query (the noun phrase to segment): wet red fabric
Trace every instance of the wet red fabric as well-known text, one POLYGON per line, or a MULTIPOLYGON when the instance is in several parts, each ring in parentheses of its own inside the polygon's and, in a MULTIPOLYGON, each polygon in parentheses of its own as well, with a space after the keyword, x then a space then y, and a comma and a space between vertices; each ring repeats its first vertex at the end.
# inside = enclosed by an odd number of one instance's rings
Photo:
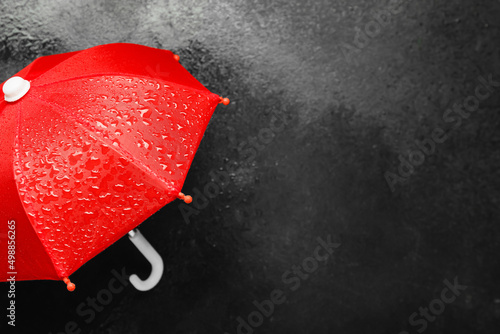
POLYGON ((45 57, 36 60, 17 75, 30 81, 31 87, 28 93, 17 102, 9 103, 2 101, 0 105, 0 223, 0 280, 5 281, 9 276, 7 253, 8 221, 14 220, 16 227, 16 280, 45 279, 59 279, 71 274, 86 262, 130 231, 166 204, 177 198, 202 137, 220 97, 210 92, 174 59, 172 52, 131 44, 110 44, 72 53, 45 57))

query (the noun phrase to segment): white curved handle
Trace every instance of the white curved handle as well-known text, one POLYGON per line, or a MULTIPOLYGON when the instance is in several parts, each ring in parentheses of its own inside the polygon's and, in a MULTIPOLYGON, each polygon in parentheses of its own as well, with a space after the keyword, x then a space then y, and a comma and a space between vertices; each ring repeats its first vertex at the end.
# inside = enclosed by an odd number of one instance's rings
POLYGON ((146 280, 142 280, 135 274, 131 275, 129 279, 133 286, 138 290, 143 291, 147 291, 153 288, 160 280, 162 276, 164 267, 162 258, 158 253, 138 230, 134 229, 127 234, 129 234, 129 238, 132 242, 146 258, 150 262, 152 267, 152 271, 150 275, 146 280))

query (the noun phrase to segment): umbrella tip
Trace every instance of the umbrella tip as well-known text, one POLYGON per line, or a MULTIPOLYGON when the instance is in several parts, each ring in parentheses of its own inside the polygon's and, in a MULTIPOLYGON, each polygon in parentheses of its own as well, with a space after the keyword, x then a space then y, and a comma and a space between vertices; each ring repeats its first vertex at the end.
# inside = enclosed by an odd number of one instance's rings
POLYGON ((224 105, 228 105, 230 102, 229 98, 223 98, 221 95, 220 97, 220 102, 218 103, 222 103, 224 105))
POLYGON ((175 61, 179 61, 180 60, 180 56, 176 54, 174 54, 173 57, 175 61))
POLYGON ((30 82, 18 76, 14 76, 5 82, 3 86, 4 100, 8 102, 13 102, 17 101, 23 97, 30 89, 30 82))
POLYGON ((71 282, 69 278, 68 277, 64 277, 63 280, 65 284, 66 282, 67 286, 67 290, 70 291, 74 291, 75 289, 75 284, 71 282))
POLYGON ((178 195, 178 198, 182 200, 186 203, 188 204, 192 202, 192 196, 183 194, 181 191, 178 195))

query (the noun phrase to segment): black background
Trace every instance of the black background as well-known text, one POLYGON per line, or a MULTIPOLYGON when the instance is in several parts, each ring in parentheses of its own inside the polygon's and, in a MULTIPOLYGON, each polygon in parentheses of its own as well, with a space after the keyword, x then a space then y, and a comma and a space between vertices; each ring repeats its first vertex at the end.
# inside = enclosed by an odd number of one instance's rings
MULTIPOLYGON (((500 87, 440 145, 393 193, 384 178, 385 171, 397 172, 400 155, 407 158, 417 147, 414 141, 428 138, 435 127, 451 128, 442 119, 443 111, 474 93, 480 74, 500 82, 499 28, 500 2, 447 0, 407 1, 373 37, 361 38, 375 11, 386 10, 398 1, 217 1, 39 1, 0 2, 0 81, 4 81, 39 56, 78 50, 105 43, 128 42, 172 50, 181 56, 181 63, 211 91, 231 98, 232 104, 216 109, 186 181, 183 192, 190 194, 210 183, 209 171, 232 169, 230 182, 187 222, 182 215, 176 200, 141 225, 141 230, 165 260, 165 272, 158 286, 150 292, 138 292, 130 285, 114 295, 92 321, 77 314, 77 306, 107 288, 114 270, 148 275, 150 265, 125 237, 71 275, 78 289, 70 294, 61 281, 18 282, 16 330, 8 327, 2 310, 1 325, 8 333, 63 333, 68 322, 74 321, 83 333, 237 333, 237 317, 247 318, 256 309, 252 301, 263 301, 278 287, 287 291, 285 299, 254 333, 415 333, 422 327, 409 325, 408 317, 441 296, 445 279, 469 286, 434 321, 429 321, 425 333, 497 333, 500 328, 499 239, 500 87), (335 253, 292 292, 282 281, 282 274, 311 255, 317 245, 316 238, 331 235, 341 243, 335 253), (273 116, 286 120, 286 127, 267 137, 273 116), (343 52, 358 44, 358 51, 347 55, 343 52)), ((6 294, 9 286, 0 284, 6 294)))

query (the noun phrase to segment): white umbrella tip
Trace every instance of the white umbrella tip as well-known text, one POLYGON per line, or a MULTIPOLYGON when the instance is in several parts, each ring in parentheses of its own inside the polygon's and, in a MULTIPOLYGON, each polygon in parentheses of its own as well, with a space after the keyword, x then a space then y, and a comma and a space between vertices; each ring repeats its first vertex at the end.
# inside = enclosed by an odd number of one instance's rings
POLYGON ((23 97, 30 89, 30 82, 18 76, 16 76, 11 78, 6 81, 3 87, 4 99, 8 102, 13 102, 17 101, 23 97))

